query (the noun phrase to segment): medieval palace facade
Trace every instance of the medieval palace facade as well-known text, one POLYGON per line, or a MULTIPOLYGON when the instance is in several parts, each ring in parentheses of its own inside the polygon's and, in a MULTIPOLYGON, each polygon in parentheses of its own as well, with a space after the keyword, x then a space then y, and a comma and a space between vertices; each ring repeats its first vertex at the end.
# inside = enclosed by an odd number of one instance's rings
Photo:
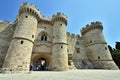
POLYGON ((62 71, 72 69, 118 69, 117 65, 114 62, 109 51, 108 47, 103 34, 102 32, 103 28, 103 26, 101 22, 93 22, 85 27, 81 29, 81 36, 79 35, 75 35, 68 32, 66 32, 67 22, 67 18, 65 14, 59 13, 55 14, 50 18, 46 18, 41 15, 39 10, 33 5, 29 5, 28 3, 23 3, 20 7, 19 12, 13 24, 11 24, 8 22, 0 22, 0 68, 2 68, 2 73, 14 73, 25 72, 29 72, 30 63, 31 65, 32 63, 35 67, 39 64, 43 64, 40 62, 44 61, 44 67, 48 68, 49 70, 62 71))

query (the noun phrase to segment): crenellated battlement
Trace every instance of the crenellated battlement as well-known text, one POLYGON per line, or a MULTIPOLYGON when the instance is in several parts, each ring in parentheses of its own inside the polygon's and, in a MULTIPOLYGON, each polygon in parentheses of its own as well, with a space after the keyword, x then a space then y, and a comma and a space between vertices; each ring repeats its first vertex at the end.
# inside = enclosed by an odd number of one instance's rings
POLYGON ((66 14, 59 12, 58 12, 52 16, 53 18, 56 17, 62 17, 66 19, 68 18, 66 14))
POLYGON ((0 24, 0 33, 5 30, 5 28, 10 26, 12 24, 8 21, 2 21, 1 19, 0 24))
POLYGON ((38 22, 42 22, 50 25, 54 25, 52 24, 56 21, 61 21, 65 23, 67 26, 67 16, 63 13, 57 12, 59 13, 54 14, 51 18, 46 18, 40 14, 39 8, 38 10, 36 7, 37 6, 31 5, 28 3, 23 3, 20 8, 19 11, 19 15, 21 15, 21 14, 26 12, 34 15, 38 20, 38 22))
POLYGON ((40 19, 39 22, 40 24, 41 22, 49 25, 53 25, 52 21, 51 21, 47 19, 40 19))
POLYGON ((43 63, 43 67, 38 69, 42 70, 46 70, 63 71, 76 68, 79 69, 93 69, 91 68, 100 69, 119 69, 113 61, 109 51, 108 46, 105 40, 103 32, 102 33, 103 28, 102 23, 97 21, 98 22, 92 22, 81 29, 81 34, 76 34, 68 32, 66 32, 67 20, 67 16, 63 13, 57 13, 50 17, 49 18, 42 15, 38 9, 33 5, 27 3, 23 3, 19 8, 19 12, 15 19, 13 24, 12 24, 8 21, 2 21, 0 20, 0 57, 0 69, 2 66, 2 73, 21 73, 21 71, 27 73, 30 71, 30 67, 31 65, 35 66, 34 70, 37 70, 37 66, 42 64, 43 63))
POLYGON ((85 28, 84 26, 81 31, 82 36, 83 35, 89 31, 95 29, 99 29, 103 30, 103 26, 101 22, 97 21, 95 22, 91 22, 91 24, 87 24, 85 28))
POLYGON ((63 13, 58 12, 58 13, 53 15, 52 18, 52 22, 54 23, 56 21, 63 21, 67 26, 67 16, 63 13))
POLYGON ((52 17, 46 18, 44 17, 46 16, 42 16, 39 20, 39 22, 42 22, 46 24, 53 25, 55 21, 63 21, 67 26, 67 16, 63 13, 58 13, 54 14, 52 17))
POLYGON ((37 9, 36 8, 34 5, 31 5, 27 3, 23 3, 20 8, 19 11, 19 15, 20 15, 25 12, 32 14, 33 14, 39 21, 40 17, 42 17, 39 10, 37 9))
POLYGON ((72 34, 74 33, 67 32, 67 36, 70 37, 72 38, 70 39, 81 39, 81 36, 77 34, 72 34))

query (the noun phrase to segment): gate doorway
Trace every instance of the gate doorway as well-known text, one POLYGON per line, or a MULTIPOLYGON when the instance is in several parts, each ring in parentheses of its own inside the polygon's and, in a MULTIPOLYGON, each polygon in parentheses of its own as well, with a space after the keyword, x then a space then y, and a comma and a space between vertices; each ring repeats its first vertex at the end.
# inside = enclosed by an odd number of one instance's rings
POLYGON ((46 71, 50 70, 50 65, 51 59, 50 61, 50 56, 46 54, 38 54, 34 56, 33 57, 31 61, 31 62, 34 66, 34 70, 37 71, 46 71))
POLYGON ((41 70, 42 71, 46 70, 47 64, 46 63, 46 59, 44 58, 39 58, 36 62, 36 64, 37 70, 41 70))

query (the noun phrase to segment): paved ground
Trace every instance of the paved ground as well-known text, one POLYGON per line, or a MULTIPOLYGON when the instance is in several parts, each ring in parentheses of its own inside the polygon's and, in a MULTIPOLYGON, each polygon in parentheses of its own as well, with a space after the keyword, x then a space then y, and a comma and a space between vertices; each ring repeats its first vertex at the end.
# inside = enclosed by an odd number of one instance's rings
POLYGON ((0 74, 0 80, 120 80, 120 71, 118 70, 73 70, 69 71, 65 71, 59 72, 50 71, 52 72, 48 71, 42 71, 38 72, 36 71, 29 73, 31 74, 26 73, 12 74, 0 74))

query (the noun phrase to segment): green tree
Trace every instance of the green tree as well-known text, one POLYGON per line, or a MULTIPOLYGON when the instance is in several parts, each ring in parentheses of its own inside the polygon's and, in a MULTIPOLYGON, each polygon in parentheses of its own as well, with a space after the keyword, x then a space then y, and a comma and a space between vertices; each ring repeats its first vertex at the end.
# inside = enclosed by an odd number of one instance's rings
POLYGON ((113 48, 109 45, 108 46, 110 53, 114 52, 113 51, 113 48))
POLYGON ((120 42, 116 42, 115 48, 118 50, 120 50, 120 42))

